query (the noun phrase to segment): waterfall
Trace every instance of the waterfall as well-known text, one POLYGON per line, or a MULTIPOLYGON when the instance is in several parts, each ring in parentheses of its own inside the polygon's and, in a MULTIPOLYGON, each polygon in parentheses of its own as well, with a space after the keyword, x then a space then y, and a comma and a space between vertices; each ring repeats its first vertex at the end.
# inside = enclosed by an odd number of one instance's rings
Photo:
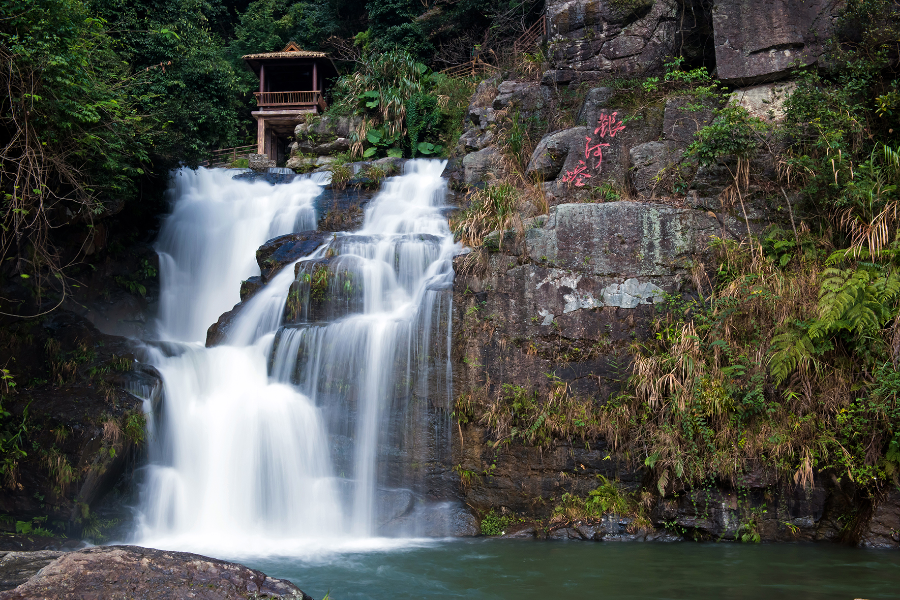
POLYGON ((165 343, 154 344, 148 351, 164 382, 164 401, 152 411, 150 461, 142 488, 136 542, 151 546, 230 554, 265 553, 363 543, 384 535, 420 534, 414 517, 425 502, 425 489, 449 450, 451 381, 449 360, 452 259, 459 249, 442 214, 446 190, 442 161, 408 161, 402 176, 388 179, 367 207, 360 231, 335 234, 318 249, 271 277, 267 285, 239 307, 224 344, 208 349, 200 343, 209 325, 239 300, 240 280, 260 273, 254 261, 256 248, 277 235, 316 228, 314 201, 323 188, 308 178, 277 185, 231 180, 227 170, 179 171, 172 189, 172 212, 164 224, 158 245, 162 290, 158 330, 165 343))

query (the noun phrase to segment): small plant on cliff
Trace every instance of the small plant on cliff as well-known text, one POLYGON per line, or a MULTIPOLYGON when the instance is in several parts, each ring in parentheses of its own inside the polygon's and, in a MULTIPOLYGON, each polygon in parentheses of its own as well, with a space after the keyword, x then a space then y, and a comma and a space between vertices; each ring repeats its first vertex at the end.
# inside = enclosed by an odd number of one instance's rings
POLYGON ((452 224, 455 237, 465 245, 473 248, 481 245, 485 236, 494 231, 501 232, 500 244, 502 248, 503 232, 512 229, 519 231, 523 229, 517 207, 517 191, 510 183, 505 182, 489 186, 472 194, 469 206, 452 224))
POLYGON ((53 490, 58 495, 64 494, 69 485, 76 479, 76 473, 65 455, 54 446, 44 452, 43 459, 44 466, 47 470, 53 483, 53 490))
POLYGON ((619 484, 599 475, 600 485, 588 493, 586 499, 571 493, 563 494, 559 504, 554 508, 552 521, 556 523, 587 519, 596 519, 608 514, 613 514, 624 516, 637 512, 628 497, 622 490, 619 484))
POLYGON ((487 514, 482 517, 480 524, 480 530, 482 535, 487 536, 494 536, 503 535, 508 527, 515 522, 515 518, 511 515, 504 515, 496 513, 492 508, 487 514))
POLYGON ((495 446, 506 441, 518 440, 531 445, 547 447, 556 439, 573 440, 577 438, 592 439, 599 433, 598 413, 591 399, 583 399, 572 393, 566 384, 551 375, 549 390, 544 398, 534 391, 521 386, 504 384, 494 400, 480 406, 480 422, 488 427, 497 439, 495 446))
POLYGON ((331 174, 331 185, 334 190, 342 190, 346 188, 349 181, 352 178, 353 174, 352 170, 349 164, 336 161, 330 166, 331 174))
POLYGON ((136 411, 130 413, 125 416, 123 429, 125 438, 128 442, 134 445, 140 445, 146 440, 146 418, 143 412, 136 411))

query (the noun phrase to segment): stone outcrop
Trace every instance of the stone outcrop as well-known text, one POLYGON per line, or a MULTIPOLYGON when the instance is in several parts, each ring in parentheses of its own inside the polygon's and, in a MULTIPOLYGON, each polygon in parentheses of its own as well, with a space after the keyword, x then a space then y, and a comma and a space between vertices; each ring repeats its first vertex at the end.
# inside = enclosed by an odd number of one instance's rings
POLYGON ((294 132, 297 141, 290 148, 292 154, 297 152, 317 156, 333 154, 349 150, 350 146, 349 136, 361 123, 363 117, 336 117, 322 116, 297 125, 294 132))
POLYGON ((464 183, 470 186, 476 186, 494 180, 501 179, 505 173, 504 160, 502 154, 493 146, 489 146, 481 150, 468 154, 463 158, 462 163, 464 175, 464 183))
POLYGON ((605 184, 619 190, 625 190, 630 187, 631 149, 659 137, 662 126, 662 111, 650 109, 641 111, 638 118, 630 119, 635 114, 618 109, 597 107, 607 102, 602 92, 597 92, 591 104, 587 99, 581 111, 583 118, 591 118, 595 120, 590 126, 579 126, 546 135, 537 145, 526 168, 526 174, 545 182, 544 187, 550 206, 574 200, 584 201, 591 198, 592 192, 605 184))
POLYGON ((216 346, 225 340, 236 318, 252 296, 269 282, 270 278, 279 272, 286 266, 313 252, 331 237, 331 233, 316 231, 308 231, 280 236, 268 241, 256 251, 256 260, 261 272, 261 276, 254 276, 242 282, 240 292, 241 301, 229 311, 221 315, 217 321, 207 329, 206 347, 216 346))
POLYGON ((665 57, 670 55, 676 38, 677 18, 677 3, 673 0, 547 0, 548 33, 551 68, 545 75, 542 82, 547 85, 566 85, 598 80, 611 73, 634 74, 660 69, 665 57))
POLYGON ((672 167, 681 156, 675 142, 668 142, 651 141, 631 148, 630 153, 631 162, 633 166, 631 176, 632 184, 636 192, 642 196, 653 198, 660 179, 660 174, 666 169, 672 167))
POLYGON ((667 527, 688 536, 704 539, 737 540, 741 535, 757 533, 765 541, 834 541, 840 534, 841 526, 834 517, 841 516, 840 490, 827 488, 819 481, 809 488, 775 480, 739 481, 740 487, 735 487, 723 482, 708 489, 682 490, 659 499, 651 511, 652 522, 658 527, 667 527))
POLYGON ((526 168, 526 174, 538 177, 544 181, 554 180, 558 177, 567 161, 570 151, 574 149, 576 155, 582 147, 586 134, 590 132, 589 127, 577 127, 555 132, 544 137, 538 144, 526 168))
POLYGON ((256 253, 256 260, 261 272, 262 284, 267 283, 269 279, 286 266, 312 253, 331 237, 329 233, 317 231, 308 231, 284 235, 268 241, 259 248, 256 253))
POLYGON ((771 122, 777 122, 783 119, 785 112, 785 103, 796 88, 796 84, 792 82, 783 82, 758 85, 737 90, 732 95, 733 100, 743 107, 753 116, 771 122))
POLYGON ((610 514, 605 516, 597 522, 587 522, 577 521, 566 526, 555 529, 548 532, 547 538, 553 540, 570 541, 568 540, 587 541, 626 542, 675 542, 684 540, 683 536, 668 532, 664 529, 642 528, 635 525, 633 518, 610 514))
POLYGON ((194 598, 210 600, 224 600, 257 598, 313 600, 289 581, 270 577, 261 572, 233 563, 189 553, 167 551, 131 546, 109 546, 92 548, 64 554, 43 568, 27 581, 14 589, 0 593, 0 600, 21 600, 39 598, 46 600, 58 600, 76 598, 140 598, 146 600, 181 598, 194 598))
POLYGON ((593 126, 597 123, 602 110, 610 107, 610 102, 615 96, 615 90, 607 87, 591 88, 585 95, 582 105, 576 118, 576 125, 593 126))
POLYGON ((841 4, 830 0, 762 0, 751 2, 744 0, 716 0, 712 13, 717 73, 719 78, 726 83, 745 85, 780 79, 800 67, 811 65, 819 61, 833 29, 833 22, 841 4))
POLYGON ((276 162, 264 154, 255 154, 248 154, 248 163, 250 170, 258 172, 265 172, 270 168, 277 167, 276 162))
POLYGON ((550 91, 537 82, 527 81, 507 80, 501 82, 497 87, 497 94, 492 103, 493 111, 519 111, 520 117, 528 117, 537 115, 548 105, 550 97, 550 91))
MULTIPOLYGON (((683 291, 694 265, 708 260, 710 235, 723 236, 720 218, 737 229, 737 222, 726 216, 713 216, 705 211, 631 202, 614 202, 595 204, 567 204, 554 207, 548 216, 533 219, 519 244, 504 244, 503 251, 486 253, 482 270, 465 267, 469 257, 457 257, 454 290, 454 386, 459 394, 474 390, 493 398, 501 383, 514 382, 518 385, 545 390, 548 380, 545 374, 554 372, 577 394, 602 401, 614 392, 628 369, 628 345, 646 335, 658 304, 666 294, 683 291)), ((599 473, 608 474, 610 462, 603 463, 602 445, 590 445, 599 453, 578 458, 581 464, 596 464, 599 473)), ((515 485, 540 489, 540 485, 521 477, 515 485)), ((482 439, 482 433, 464 435, 469 441, 482 439)), ((513 459, 512 464, 527 464, 525 455, 513 459)), ((548 472, 566 471, 548 462, 548 472)), ((546 451, 542 460, 549 461, 546 451)))

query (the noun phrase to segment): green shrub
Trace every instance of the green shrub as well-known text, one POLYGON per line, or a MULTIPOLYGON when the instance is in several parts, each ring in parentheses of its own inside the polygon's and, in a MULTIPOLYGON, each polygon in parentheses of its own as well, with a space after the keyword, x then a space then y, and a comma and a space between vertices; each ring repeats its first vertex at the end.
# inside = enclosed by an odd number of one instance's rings
POLYGON ((503 515, 497 514, 492 508, 487 514, 482 517, 480 524, 480 530, 482 535, 487 536, 494 536, 503 535, 505 531, 515 520, 513 516, 509 515, 503 515))

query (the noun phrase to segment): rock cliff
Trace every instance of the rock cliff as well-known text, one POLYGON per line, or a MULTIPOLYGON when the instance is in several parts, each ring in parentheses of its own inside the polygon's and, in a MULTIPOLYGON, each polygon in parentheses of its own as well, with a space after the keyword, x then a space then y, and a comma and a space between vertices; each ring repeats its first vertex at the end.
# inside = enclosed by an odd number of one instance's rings
POLYGON ((487 235, 482 245, 455 259, 453 363, 457 426, 452 462, 460 480, 459 495, 480 516, 497 513, 539 520, 544 525, 514 527, 513 537, 548 534, 561 539, 659 539, 662 531, 704 539, 739 539, 751 529, 764 540, 848 540, 875 547, 898 547, 896 493, 870 503, 830 473, 815 473, 808 487, 779 479, 762 468, 747 470, 739 480, 710 482, 704 489, 690 489, 676 482, 663 490, 649 490, 649 469, 613 457, 611 440, 584 423, 564 433, 554 423, 553 403, 570 402, 567 410, 590 410, 615 396, 631 372, 632 345, 647 340, 671 298, 697 298, 716 265, 711 247, 718 239, 739 242, 773 224, 791 228, 793 200, 780 186, 770 138, 747 160, 748 174, 739 203, 733 201, 739 160, 725 155, 713 164, 700 164, 689 146, 729 100, 767 124, 783 119, 785 99, 795 87, 790 78, 801 67, 828 65, 823 53, 843 7, 842 3, 789 1, 547 0, 547 70, 537 80, 510 73, 482 82, 467 109, 466 126, 446 173, 453 187, 470 194, 504 181, 515 168, 502 145, 506 114, 532 117, 545 126, 521 168, 526 179, 538 182, 540 198, 521 205, 521 226, 487 235), (630 492, 646 491, 647 522, 635 524, 628 518, 599 523, 546 526, 554 508, 570 496, 586 496, 603 476, 630 492), (729 98, 676 88, 666 94, 624 93, 619 77, 639 74, 649 79, 643 90, 655 90, 673 55, 680 55, 731 86, 729 98), (515 429, 532 404, 545 407, 528 432, 515 429), (534 430, 557 429, 552 441, 536 439, 534 430), (859 515, 848 529, 847 514, 859 515))

